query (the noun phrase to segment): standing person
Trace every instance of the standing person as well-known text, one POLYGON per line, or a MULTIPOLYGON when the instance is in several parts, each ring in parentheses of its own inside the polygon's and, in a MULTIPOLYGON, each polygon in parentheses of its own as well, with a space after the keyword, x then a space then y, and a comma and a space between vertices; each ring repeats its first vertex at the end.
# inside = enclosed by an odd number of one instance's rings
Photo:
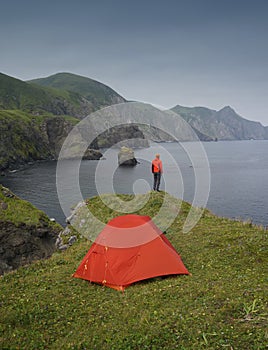
POLYGON ((153 190, 155 191, 159 191, 160 182, 161 178, 161 174, 163 173, 163 169, 162 162, 160 159, 160 155, 158 154, 156 154, 155 158, 152 162, 152 171, 154 178, 153 190))

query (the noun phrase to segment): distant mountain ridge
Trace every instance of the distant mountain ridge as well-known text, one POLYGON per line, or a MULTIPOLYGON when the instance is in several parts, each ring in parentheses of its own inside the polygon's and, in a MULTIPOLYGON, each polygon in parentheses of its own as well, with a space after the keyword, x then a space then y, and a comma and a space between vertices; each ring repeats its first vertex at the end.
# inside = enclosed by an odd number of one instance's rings
POLYGON ((246 140, 255 139, 257 140, 268 139, 268 127, 263 126, 261 123, 245 119, 239 115, 229 106, 227 106, 218 111, 204 107, 186 107, 178 105, 170 109, 174 112, 178 114, 183 118, 195 129, 215 140, 246 140))

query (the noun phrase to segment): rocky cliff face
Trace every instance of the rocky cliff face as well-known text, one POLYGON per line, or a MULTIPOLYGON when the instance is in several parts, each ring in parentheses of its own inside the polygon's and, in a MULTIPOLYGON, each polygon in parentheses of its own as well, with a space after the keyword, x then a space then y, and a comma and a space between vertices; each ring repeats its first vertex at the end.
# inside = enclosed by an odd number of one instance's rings
MULTIPOLYGON (((62 73, 43 79, 38 79, 33 82, 24 82, 0 73, 0 170, 16 168, 28 162, 57 158, 65 139, 75 124, 97 109, 113 104, 125 102, 126 100, 109 87, 91 79, 67 73, 62 73)), ((99 141, 101 147, 109 147, 118 142, 127 139, 132 139, 127 144, 136 145, 133 139, 141 132, 131 127, 127 130, 123 127, 107 133, 108 140, 105 136, 97 138, 91 145, 91 149, 86 149, 83 159, 99 159, 103 155, 97 150, 99 141)), ((82 146, 86 144, 88 137, 86 133, 92 134, 94 126, 90 126, 92 130, 81 130, 81 138, 82 146)), ((70 152, 71 157, 76 157, 78 153, 76 148, 82 147, 77 144, 70 152)), ((140 141, 138 146, 149 146, 145 141, 140 141)))
POLYGON ((33 261, 50 257, 56 249, 55 243, 59 233, 62 228, 57 224, 51 222, 47 216, 27 202, 22 200, 16 196, 8 189, 0 185, 0 275, 10 271, 33 261))
POLYGON ((45 118, 40 127, 42 132, 42 141, 46 143, 51 155, 55 158, 57 158, 63 143, 65 139, 73 128, 73 124, 71 123, 63 117, 52 117, 50 118, 45 118))
POLYGON ((216 113, 215 117, 219 124, 223 126, 225 133, 221 132, 222 138, 227 139, 241 140, 254 139, 265 139, 266 137, 265 127, 260 123, 247 120, 239 116, 231 107, 227 106, 222 109, 216 113))
POLYGON ((12 168, 20 166, 21 164, 39 159, 45 159, 51 157, 51 154, 48 143, 43 136, 36 121, 24 113, 5 111, 7 112, 1 112, 0 117, 1 121, 0 126, 0 169, 12 168))
POLYGON ((202 107, 195 107, 191 108, 178 105, 171 110, 177 113, 189 123, 192 127, 213 139, 222 140, 229 140, 268 139, 267 131, 267 127, 265 127, 260 123, 248 120, 240 116, 229 106, 227 106, 218 111, 217 111, 202 107))
MULTIPOLYGON (((57 159, 63 143, 65 139, 74 126, 73 121, 71 121, 62 116, 54 117, 34 117, 28 114, 20 112, 12 112, 2 111, 0 114, 1 121, 0 128, 0 170, 16 168, 28 162, 39 160, 57 159)), ((85 155, 85 159, 99 159, 102 155, 99 151, 87 150, 85 155)))
MULTIPOLYGON (((0 170, 16 168, 26 163, 38 160, 57 159, 63 143, 78 120, 69 120, 62 116, 35 117, 24 112, 12 111, 2 111, 0 114, 1 119, 0 130, 0 170)), ((148 141, 138 126, 132 125, 114 127, 96 137, 84 154, 83 159, 99 159, 103 156, 98 149, 103 148, 127 146, 130 147, 149 147, 148 141)), ((92 133, 98 135, 92 124, 88 123, 79 130, 76 141, 71 144, 66 155, 67 159, 76 157, 80 154, 79 149, 87 144, 87 140, 92 133)))
POLYGON ((144 134, 137 125, 129 124, 131 125, 125 125, 113 127, 109 129, 105 132, 101 134, 97 137, 96 142, 99 148, 108 148, 114 146, 118 148, 123 146, 128 147, 138 148, 149 147, 149 141, 145 138, 144 134))
POLYGON ((55 244, 58 232, 53 231, 47 222, 40 221, 39 226, 23 224, 15 225, 11 222, 5 221, 0 221, 0 275, 6 272, 8 272, 19 267, 30 263, 33 261, 43 259, 50 257, 55 250, 55 244))
MULTIPOLYGON (((172 142, 176 141, 173 137, 165 132, 161 129, 150 126, 140 125, 142 126, 139 126, 141 130, 147 139, 149 139, 155 142, 172 142)), ((196 135, 196 141, 198 139, 201 141, 213 141, 213 138, 204 134, 192 126, 192 130, 196 135)), ((177 141, 188 141, 195 140, 192 136, 193 135, 189 135, 187 140, 182 136, 180 137, 182 138, 177 141)), ((183 128, 185 126, 182 126, 181 134, 183 134, 184 133, 183 128)), ((185 135, 187 135, 188 131, 185 127, 185 135)), ((165 129, 165 127, 163 124, 163 129, 165 129)), ((174 131, 175 129, 175 124, 174 126, 174 131)))

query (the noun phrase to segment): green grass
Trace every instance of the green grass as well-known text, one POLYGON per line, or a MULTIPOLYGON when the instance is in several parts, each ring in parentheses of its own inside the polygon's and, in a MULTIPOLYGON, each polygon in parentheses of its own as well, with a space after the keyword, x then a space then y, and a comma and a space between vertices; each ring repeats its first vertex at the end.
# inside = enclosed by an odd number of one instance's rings
POLYGON ((50 118, 60 117, 70 122, 74 125, 76 125, 80 120, 72 116, 68 115, 54 115, 50 113, 47 112, 43 114, 35 115, 25 112, 21 110, 0 110, 0 122, 3 123, 9 121, 7 122, 25 123, 29 124, 33 126, 33 124, 37 125, 37 126, 41 124, 45 119, 50 118))
POLYGON ((44 87, 50 87, 56 89, 59 91, 70 91, 78 94, 82 96, 92 103, 95 108, 98 108, 116 103, 117 102, 124 102, 125 100, 111 88, 101 83, 86 77, 81 76, 69 73, 59 73, 46 78, 36 79, 29 82, 44 87))
POLYGON ((86 103, 81 95, 75 92, 62 90, 51 87, 42 86, 21 81, 7 75, 0 73, 0 109, 4 110, 8 109, 13 110, 21 110, 35 115, 38 114, 50 113, 55 115, 70 114, 76 117, 83 115, 84 117, 87 113, 92 111, 92 106, 90 103, 86 103))
POLYGON ((80 120, 72 116, 68 115, 54 115, 48 112, 43 114, 37 115, 33 115, 29 113, 25 112, 21 110, 0 110, 0 122, 3 123, 7 122, 12 123, 19 123, 20 128, 21 127, 23 123, 27 123, 28 125, 35 126, 40 126, 40 125, 45 119, 50 118, 54 118, 59 117, 63 118, 67 121, 68 121, 74 125, 76 125, 80 120))
POLYGON ((16 225, 23 223, 27 225, 31 225, 38 226, 41 220, 42 221, 46 222, 50 225, 55 227, 56 226, 61 227, 56 223, 50 222, 49 218, 45 215, 43 211, 39 210, 30 203, 26 201, 21 199, 12 193, 11 191, 0 184, 0 203, 7 203, 7 210, 0 209, 0 221, 9 221, 16 225), (8 196, 4 195, 8 193, 8 196))
MULTIPOLYGON (((192 276, 182 276, 157 278, 137 283, 129 287, 123 293, 78 279, 72 278, 72 274, 76 269, 90 246, 90 242, 82 238, 68 250, 62 253, 56 253, 48 260, 41 261, 3 276, 0 281, 0 349, 177 349, 255 349, 267 349, 268 338, 267 323, 267 231, 251 224, 216 217, 206 210, 198 224, 187 234, 182 234, 182 227, 190 207, 189 204, 183 202, 178 217, 165 233, 179 253, 192 276)), ((89 209, 104 222, 122 213, 113 211, 105 206, 99 196, 88 200, 89 209)), ((146 204, 138 213, 154 216, 162 205, 164 193, 148 193, 149 198, 146 204)), ((134 197, 126 195, 119 195, 120 200, 129 201, 134 197)), ((172 205, 180 206, 181 202, 172 198, 172 205)))

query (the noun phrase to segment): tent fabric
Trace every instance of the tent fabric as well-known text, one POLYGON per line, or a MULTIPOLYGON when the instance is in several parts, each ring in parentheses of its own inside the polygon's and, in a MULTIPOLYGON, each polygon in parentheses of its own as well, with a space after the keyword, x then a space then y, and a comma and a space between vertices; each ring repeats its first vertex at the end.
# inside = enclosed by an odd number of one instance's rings
POLYGON ((149 216, 141 216, 133 214, 129 214, 112 219, 104 228, 98 236, 83 259, 73 276, 104 285, 119 290, 124 290, 126 287, 135 282, 159 276, 182 274, 189 274, 179 255, 166 237, 153 222, 149 216))

